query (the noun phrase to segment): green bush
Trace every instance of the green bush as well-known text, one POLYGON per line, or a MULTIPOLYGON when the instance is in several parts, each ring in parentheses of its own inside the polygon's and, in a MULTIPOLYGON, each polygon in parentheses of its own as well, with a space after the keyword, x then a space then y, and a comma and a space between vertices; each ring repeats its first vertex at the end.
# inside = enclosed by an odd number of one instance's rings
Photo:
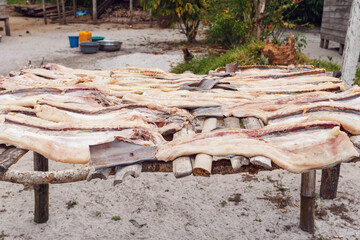
POLYGON ((317 25, 321 24, 324 0, 302 0, 304 1, 299 1, 295 11, 292 11, 295 9, 289 9, 289 12, 286 18, 286 20, 290 20, 296 22, 294 23, 302 24, 309 23, 317 25))

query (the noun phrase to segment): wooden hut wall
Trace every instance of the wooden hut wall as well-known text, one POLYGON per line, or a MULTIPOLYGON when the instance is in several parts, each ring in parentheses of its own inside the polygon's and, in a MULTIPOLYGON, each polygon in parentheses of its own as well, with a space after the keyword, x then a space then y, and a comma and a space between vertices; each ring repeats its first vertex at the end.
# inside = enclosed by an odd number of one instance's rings
POLYGON ((348 26, 349 17, 352 1, 353 0, 324 0, 323 14, 322 18, 321 31, 321 39, 327 41, 332 41, 337 42, 343 45, 345 42, 346 31, 348 26))

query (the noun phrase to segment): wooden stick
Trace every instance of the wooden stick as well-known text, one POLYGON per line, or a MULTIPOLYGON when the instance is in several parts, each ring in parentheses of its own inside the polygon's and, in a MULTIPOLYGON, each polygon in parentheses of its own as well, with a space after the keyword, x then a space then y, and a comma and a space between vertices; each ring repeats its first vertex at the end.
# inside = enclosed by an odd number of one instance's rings
MULTIPOLYGON (((246 118, 242 118, 242 121, 246 129, 255 129, 264 127, 264 126, 263 122, 259 119, 253 117, 250 117, 246 118)), ((271 163, 271 159, 268 158, 263 156, 257 156, 250 158, 250 162, 253 164, 259 165, 266 168, 270 169, 272 167, 271 163)))
POLYGON ((342 75, 341 78, 346 84, 347 88, 350 88, 354 83, 357 66, 360 50, 360 30, 359 32, 360 26, 360 0, 353 0, 350 12, 349 24, 347 30, 343 58, 341 70, 342 75))
POLYGON ((61 0, 62 7, 63 17, 63 24, 66 25, 66 17, 65 4, 65 0, 61 0))
POLYGON ((314 232, 315 224, 314 226, 315 208, 314 209, 315 201, 315 194, 316 176, 316 172, 315 170, 311 170, 310 172, 304 173, 301 174, 301 195, 300 218, 300 228, 305 231, 310 232, 314 232))
POLYGON ((135 165, 123 166, 119 166, 115 168, 115 179, 113 185, 115 186, 123 182, 127 176, 131 176, 135 178, 139 177, 142 170, 142 165, 138 164, 133 164, 135 165))
MULTIPOLYGON (((213 157, 211 155, 203 154, 197 154, 195 158, 193 172, 195 176, 199 176, 210 177, 211 172, 212 168, 213 157)), ((217 120, 216 118, 206 118, 204 122, 202 132, 204 133, 209 132, 215 128, 216 128, 217 120)))
MULTIPOLYGON (((37 223, 46 223, 49 218, 49 185, 47 184, 41 184, 37 185, 34 185, 35 198, 35 202, 34 221, 37 223)), ((34 152, 34 170, 37 171, 48 171, 48 159, 39 154, 34 152)))
POLYGON ((56 0, 57 8, 58 17, 60 20, 61 16, 61 13, 59 0, 56 0))
POLYGON ((87 181, 92 181, 90 180, 96 179, 98 178, 103 180, 107 180, 111 172, 112 168, 110 168, 112 167, 108 168, 96 170, 93 168, 90 172, 87 177, 87 181))
POLYGON ((133 22, 133 0, 130 0, 130 28, 132 28, 133 22))
POLYGON ((76 17, 76 0, 73 0, 73 9, 74 17, 76 17))
POLYGON ((152 14, 152 10, 151 7, 149 12, 150 16, 150 28, 154 27, 153 26, 153 21, 152 14))
POLYGON ((44 19, 44 23, 47 24, 47 17, 45 4, 45 0, 42 0, 42 4, 44 19))
POLYGON ((92 5, 93 11, 92 15, 93 13, 93 24, 96 25, 97 23, 97 0, 92 0, 92 5))
POLYGON ((9 169, 9 167, 16 163, 22 156, 28 152, 28 150, 12 147, 8 147, 0 156, 0 174, 2 174, 9 169))
POLYGON ((324 199, 332 199, 336 198, 337 192, 338 183, 340 172, 340 168, 341 164, 336 165, 336 166, 325 169, 322 170, 322 174, 320 192, 320 197, 324 199))
MULTIPOLYGON (((192 174, 193 170, 190 158, 189 156, 184 156, 178 158, 173 161, 173 172, 175 177, 178 178, 187 176, 191 174, 192 174)), ((185 127, 184 127, 178 132, 174 134, 174 139, 175 139, 181 136, 190 135, 195 133, 192 128, 192 126, 193 125, 189 124, 185 127)))

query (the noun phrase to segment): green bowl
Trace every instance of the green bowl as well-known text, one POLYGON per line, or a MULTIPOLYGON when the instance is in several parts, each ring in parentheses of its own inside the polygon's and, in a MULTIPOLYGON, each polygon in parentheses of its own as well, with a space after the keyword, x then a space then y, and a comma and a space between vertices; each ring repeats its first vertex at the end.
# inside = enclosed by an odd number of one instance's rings
POLYGON ((92 42, 96 42, 102 40, 106 39, 104 38, 106 37, 98 36, 92 36, 92 42))

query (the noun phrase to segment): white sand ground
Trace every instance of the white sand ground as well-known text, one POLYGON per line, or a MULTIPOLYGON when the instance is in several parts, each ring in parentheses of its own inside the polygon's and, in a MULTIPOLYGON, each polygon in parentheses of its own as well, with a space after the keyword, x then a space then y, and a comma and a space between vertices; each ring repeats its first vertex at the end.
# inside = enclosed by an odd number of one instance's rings
MULTIPOLYGON (((0 182, 0 239, 165 239, 329 239, 360 239, 360 192, 360 163, 348 163, 342 165, 337 200, 317 200, 317 208, 316 231, 312 235, 299 229, 300 175, 280 170, 269 172, 261 172, 256 175, 243 174, 229 175, 214 175, 208 178, 190 176, 182 179, 177 179, 170 173, 142 173, 138 179, 131 178, 119 185, 112 186, 112 176, 108 181, 97 180, 50 186, 50 220, 44 224, 37 224, 33 222, 34 193, 31 187, 4 182, 0 182), (269 196, 282 196, 290 201, 290 205, 278 208, 278 204, 265 199, 269 196), (239 204, 229 200, 235 194, 242 194, 239 204), (73 208, 67 209, 67 203, 73 200, 78 202, 73 208), (282 194, 278 186, 284 186, 287 190, 282 194), (121 220, 117 221, 112 220, 112 216, 120 216, 121 220)), ((112 69, 116 67, 133 66, 170 69, 170 64, 183 59, 180 49, 166 51, 148 42, 184 40, 183 36, 172 30, 119 28, 118 25, 104 24, 99 26, 85 25, 74 25, 64 26, 54 25, 44 26, 40 19, 11 18, 13 37, 4 37, 0 45, 0 74, 6 74, 27 64, 28 59, 38 65, 44 56, 46 62, 55 62, 71 67, 81 67, 89 69, 112 69), (68 47, 67 36, 85 28, 99 35, 124 41, 123 50, 116 53, 99 53, 95 55, 84 55, 68 47), (164 55, 154 55, 161 51, 164 55), (25 34, 26 29, 31 34, 25 34)), ((319 56, 337 55, 336 51, 318 49, 319 40, 315 33, 308 40, 308 52, 314 54, 319 50, 319 56)), ((32 153, 28 153, 14 166, 18 169, 32 169, 32 153)), ((50 169, 54 170, 74 167, 50 161, 50 169)), ((320 184, 320 171, 318 171, 317 192, 320 184)))

